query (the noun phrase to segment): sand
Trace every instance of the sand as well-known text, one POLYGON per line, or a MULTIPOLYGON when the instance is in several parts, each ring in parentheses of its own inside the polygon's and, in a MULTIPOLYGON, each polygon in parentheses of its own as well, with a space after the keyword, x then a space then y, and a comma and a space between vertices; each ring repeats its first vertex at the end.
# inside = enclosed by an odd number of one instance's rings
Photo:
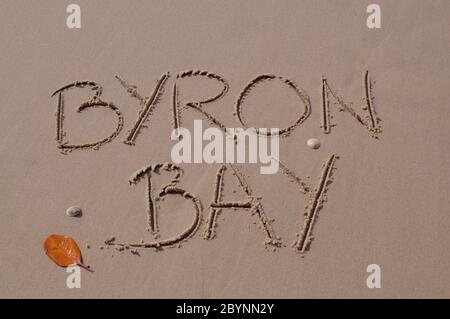
POLYGON ((77 1, 82 11, 82 27, 78 31, 66 28, 66 3, 59 1, 4 1, 0 2, 0 73, 3 79, 0 94, 0 297, 7 298, 309 298, 449 298, 450 244, 449 98, 448 1, 377 1, 382 10, 382 29, 366 28, 367 1, 77 1), (170 162, 172 127, 192 128, 194 119, 203 119, 203 127, 277 127, 285 130, 280 133, 280 171, 274 175, 260 175, 258 164, 181 164, 182 174, 171 165, 154 166, 170 162), (93 273, 82 270, 81 289, 66 288, 67 273, 46 257, 42 245, 49 234, 65 234, 75 239, 93 273), (366 288, 367 265, 378 264, 382 270, 380 290, 366 288), (71 218, 64 212, 73 205, 84 211, 80 218, 71 218), (320 149, 312 150, 305 144, 311 137, 320 140, 320 149), (148 198, 150 178, 153 197, 148 198), (52 94, 68 84, 68 89, 52 94))

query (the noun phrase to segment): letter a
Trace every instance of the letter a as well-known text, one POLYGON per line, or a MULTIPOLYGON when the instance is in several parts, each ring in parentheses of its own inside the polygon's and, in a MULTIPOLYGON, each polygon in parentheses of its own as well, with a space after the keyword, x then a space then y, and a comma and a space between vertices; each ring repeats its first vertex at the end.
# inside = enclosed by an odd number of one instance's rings
POLYGON ((67 273, 71 273, 70 274, 67 278, 66 283, 67 287, 71 289, 74 288, 81 288, 81 274, 80 267, 78 266, 68 266, 66 270, 67 273))
POLYGON ((381 10, 379 5, 377 4, 371 4, 367 7, 366 12, 371 14, 367 17, 366 23, 368 28, 371 29, 377 28, 377 29, 381 28, 381 10))
POLYGON ((81 27, 81 10, 79 5, 77 4, 71 4, 67 6, 66 12, 71 14, 67 17, 66 23, 67 27, 71 29, 75 28, 80 29, 81 27))
POLYGON ((379 265, 375 264, 370 264, 369 266, 368 264, 366 271, 371 274, 367 277, 366 284, 369 289, 377 288, 381 288, 381 269, 379 265))

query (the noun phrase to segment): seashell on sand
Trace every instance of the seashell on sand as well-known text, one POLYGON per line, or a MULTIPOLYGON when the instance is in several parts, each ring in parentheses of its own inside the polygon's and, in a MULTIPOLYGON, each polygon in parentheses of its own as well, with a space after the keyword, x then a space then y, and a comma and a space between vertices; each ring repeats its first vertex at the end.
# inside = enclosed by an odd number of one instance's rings
POLYGON ((69 207, 66 211, 66 214, 71 217, 80 217, 82 215, 82 211, 81 208, 75 206, 71 206, 73 207, 69 207))
POLYGON ((310 147, 312 149, 318 149, 320 146, 320 142, 319 140, 315 138, 310 138, 312 139, 308 139, 307 143, 306 143, 308 147, 310 147))

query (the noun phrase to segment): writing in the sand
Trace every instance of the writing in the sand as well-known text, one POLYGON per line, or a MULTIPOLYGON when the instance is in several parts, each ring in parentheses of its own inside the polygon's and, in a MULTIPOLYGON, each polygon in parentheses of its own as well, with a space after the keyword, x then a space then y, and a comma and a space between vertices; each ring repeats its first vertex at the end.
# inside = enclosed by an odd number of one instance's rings
MULTIPOLYGON (((155 235, 152 241, 124 242, 114 239, 105 243, 122 250, 126 248, 133 250, 147 248, 160 249, 164 247, 177 245, 191 237, 202 227, 203 239, 215 238, 218 215, 229 209, 242 209, 255 216, 261 227, 265 245, 274 248, 281 247, 281 239, 272 226, 273 221, 264 210, 262 197, 254 193, 249 183, 239 168, 233 163, 228 162, 220 165, 212 185, 212 200, 207 206, 208 211, 203 227, 203 205, 198 196, 179 186, 184 170, 179 164, 170 163, 153 163, 135 172, 130 178, 130 184, 146 183, 145 192, 147 200, 147 219, 149 230, 155 235), (191 203, 192 209, 192 221, 181 233, 169 238, 159 238, 158 215, 162 205, 162 199, 167 196, 177 196, 191 203), (230 170, 236 183, 246 194, 238 201, 224 199, 224 175, 230 170), (152 177, 156 174, 169 174, 173 178, 168 184, 156 187, 152 177)), ((57 146, 64 155, 77 150, 97 150, 116 139, 125 125, 125 120, 119 108, 112 102, 105 101, 102 96, 102 87, 94 81, 79 81, 63 86, 51 95, 58 98, 56 117, 56 136, 57 146), (92 97, 78 106, 77 111, 81 112, 93 108, 102 108, 115 114, 117 119, 116 127, 108 136, 96 141, 79 144, 70 143, 64 130, 64 95, 75 89, 92 90, 92 97)), ((195 112, 215 126, 225 131, 226 127, 221 120, 212 115, 203 108, 204 105, 215 103, 228 93, 229 85, 223 76, 208 71, 188 70, 177 74, 172 83, 171 108, 173 130, 181 130, 182 113, 188 110, 195 112), (179 97, 179 82, 200 77, 219 83, 220 90, 210 97, 199 97, 196 101, 181 103, 179 97)), ((295 184, 296 189, 308 198, 308 202, 304 209, 304 217, 303 222, 293 239, 292 246, 297 252, 306 253, 313 238, 312 232, 319 210, 323 208, 327 198, 326 194, 333 179, 333 173, 338 156, 332 153, 324 160, 322 170, 317 179, 317 184, 313 185, 301 178, 277 158, 277 163, 282 173, 295 184)), ((373 85, 368 70, 363 75, 364 101, 362 111, 358 112, 335 91, 330 86, 326 77, 320 80, 322 121, 321 127, 326 135, 332 131, 330 100, 333 100, 339 110, 347 113, 374 138, 378 138, 381 131, 379 118, 374 108, 373 85)), ((248 128, 242 110, 249 95, 256 94, 251 90, 264 83, 279 81, 297 95, 301 112, 293 122, 277 130, 277 137, 286 137, 309 117, 311 110, 310 98, 298 85, 288 78, 271 74, 264 74, 256 77, 245 86, 239 95, 235 104, 235 117, 243 128, 248 128)), ((148 97, 144 96, 136 86, 130 84, 120 76, 115 76, 119 83, 138 104, 140 109, 124 137, 123 142, 129 145, 136 145, 139 135, 148 124, 153 111, 160 101, 164 87, 169 83, 170 73, 165 73, 160 78, 148 97)), ((267 130, 255 129, 255 134, 271 138, 270 134, 267 130)))

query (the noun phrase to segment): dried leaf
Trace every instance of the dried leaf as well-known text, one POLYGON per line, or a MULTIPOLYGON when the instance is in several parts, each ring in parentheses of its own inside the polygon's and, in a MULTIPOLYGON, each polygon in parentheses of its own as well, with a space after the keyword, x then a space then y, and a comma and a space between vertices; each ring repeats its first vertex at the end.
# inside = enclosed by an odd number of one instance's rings
POLYGON ((60 266, 65 267, 73 265, 77 265, 81 267, 90 271, 89 267, 83 264, 80 250, 77 244, 73 239, 69 237, 64 235, 60 235, 52 234, 45 240, 44 245, 44 249, 48 257, 53 260, 56 264, 60 266))

